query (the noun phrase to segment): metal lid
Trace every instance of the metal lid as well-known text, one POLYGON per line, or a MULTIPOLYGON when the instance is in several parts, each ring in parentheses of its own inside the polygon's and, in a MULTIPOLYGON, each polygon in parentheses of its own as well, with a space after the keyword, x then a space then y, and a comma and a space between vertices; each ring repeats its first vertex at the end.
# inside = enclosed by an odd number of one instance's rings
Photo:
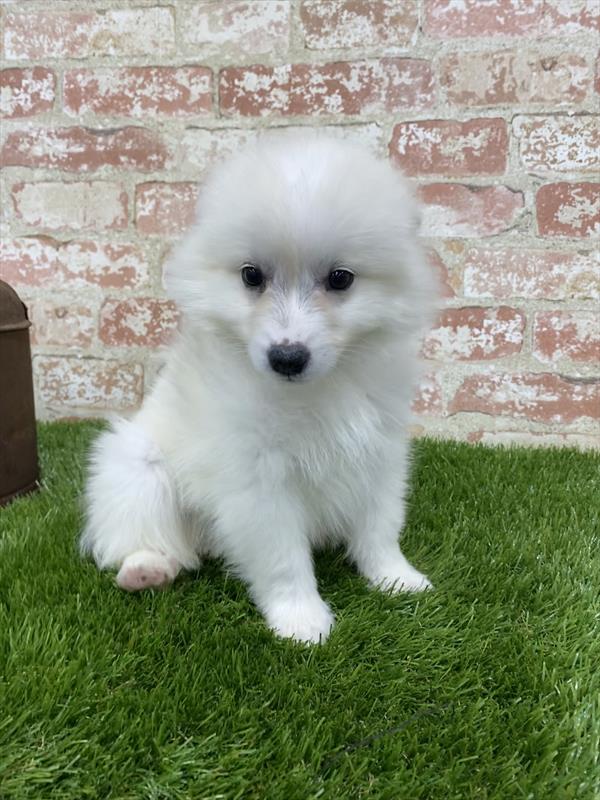
POLYGON ((26 306, 22 302, 13 288, 5 282, 0 279, 0 332, 4 332, 28 328, 31 324, 28 319, 26 306))

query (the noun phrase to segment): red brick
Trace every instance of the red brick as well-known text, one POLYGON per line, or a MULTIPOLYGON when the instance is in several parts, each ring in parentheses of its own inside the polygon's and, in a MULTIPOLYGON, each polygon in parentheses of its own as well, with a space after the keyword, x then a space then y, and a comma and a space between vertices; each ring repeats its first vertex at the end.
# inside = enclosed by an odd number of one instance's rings
POLYGON ((140 232, 150 234, 179 234, 191 225, 195 218, 198 193, 197 183, 187 182, 166 183, 160 182, 151 182, 137 185, 136 190, 136 226, 140 232))
POLYGON ((550 363, 565 358, 575 361, 600 363, 600 311, 584 312, 542 311, 535 315, 533 331, 533 354, 540 361, 550 363))
POLYGON ((33 361, 40 397, 49 408, 53 409, 124 410, 136 408, 142 402, 143 370, 140 364, 123 363, 113 360, 104 360, 89 358, 36 356, 33 361))
POLYGON ((583 238, 592 236, 600 232, 600 184, 588 183, 572 183, 562 182, 544 185, 538 191, 536 197, 536 212, 539 233, 544 236, 554 236, 583 238))
POLYGON ((92 342, 96 334, 97 318, 97 311, 88 305, 58 304, 48 300, 35 300, 32 304, 28 303, 29 317, 32 323, 31 334, 31 341, 33 345, 48 345, 66 347, 88 347, 92 342))
POLYGON ((69 171, 92 171, 105 167, 143 171, 155 171, 169 166, 167 148, 156 133, 140 127, 127 127, 119 129, 97 130, 80 127, 67 128, 24 130, 12 131, 8 136, 2 149, 1 158, 5 166, 24 166, 53 168, 69 171))
POLYGON ((212 103, 211 83, 212 75, 210 68, 200 66, 157 66, 151 67, 104 68, 69 70, 64 75, 64 108, 66 113, 72 116, 93 115, 116 115, 128 117, 142 117, 203 115, 211 111, 212 103))
POLYGON ((425 30, 428 35, 443 38, 504 35, 519 36, 536 34, 541 28, 543 17, 544 0, 479 0, 464 0, 458 3, 453 0, 425 0, 425 30))
POLYGON ((18 239, 0 238, 0 277, 19 290, 26 290, 31 287, 78 289, 94 286, 102 289, 125 288, 141 288, 149 283, 149 265, 141 249, 136 245, 125 243, 105 243, 85 240, 61 242, 46 236, 31 236, 18 239))
POLYGON ((423 416, 440 416, 443 411, 443 399, 442 388, 438 376, 434 373, 428 373, 422 377, 414 397, 412 404, 412 409, 413 413, 423 416))
POLYGON ((4 69, 0 73, 0 115, 5 118, 21 118, 51 111, 54 105, 56 88, 56 77, 54 72, 46 67, 4 69))
POLYGON ((209 129, 194 126, 186 129, 180 139, 178 165, 185 175, 190 177, 203 176, 210 167, 236 153, 241 149, 256 141, 259 132, 254 129, 225 128, 209 129))
POLYGON ((539 171, 572 172, 598 172, 598 155, 600 151, 600 120, 593 116, 566 117, 556 116, 544 118, 517 118, 514 123, 514 130, 520 141, 520 159, 526 169, 539 171))
POLYGON ((222 60, 224 53, 231 52, 232 56, 238 59, 245 54, 254 58, 258 56, 276 53, 284 54, 289 45, 291 4, 286 0, 228 0, 228 3, 196 3, 185 10, 186 17, 181 33, 184 45, 196 56, 200 52, 203 56, 207 54, 219 56, 222 60))
POLYGON ((500 358, 521 352, 525 324, 525 315, 518 310, 505 306, 497 308, 470 307, 445 309, 441 314, 434 328, 428 333, 423 346, 423 356, 428 359, 469 361, 500 358))
POLYGON ((545 28, 548 34, 574 34, 587 31, 591 32, 600 30, 600 6, 597 0, 546 0, 544 8, 545 16, 545 28))
POLYGON ((592 81, 591 72, 583 56, 559 52, 554 55, 543 55, 536 52, 503 50, 495 52, 469 52, 454 53, 443 59, 440 68, 440 83, 445 87, 448 99, 457 105, 478 106, 508 105, 541 103, 559 105, 570 105, 584 100, 592 81))
POLYGON ((424 204, 422 226, 424 235, 446 237, 476 237, 493 235, 507 230, 514 224, 524 204, 523 194, 503 186, 493 186, 477 187, 448 183, 436 183, 421 187, 420 196, 424 204))
POLYGON ((264 66, 230 67, 222 70, 220 76, 220 107, 223 114, 244 116, 341 114, 348 115, 359 115, 363 113, 392 112, 405 108, 427 108, 434 102, 434 79, 429 61, 401 58, 384 58, 372 61, 339 62, 324 64, 291 64, 275 67, 264 66))
POLYGON ((111 299, 106 300, 101 309, 100 322, 100 339, 105 345, 120 346, 147 346, 154 347, 165 343, 170 339, 178 321, 178 315, 174 302, 145 297, 147 298, 132 298, 122 301, 111 299))
POLYGON ((394 0, 329 0, 325 3, 320 0, 302 0, 300 8, 300 18, 305 46, 310 49, 318 49, 389 46, 407 46, 416 32, 418 21, 418 10, 415 2, 399 3, 394 0))
POLYGON ((428 262, 437 280, 437 288, 441 296, 445 298, 455 297, 455 291, 451 281, 448 269, 445 263, 439 254, 434 250, 430 248, 427 253, 428 262))
POLYGON ((466 255, 463 277, 464 283, 463 293, 465 297, 506 299, 511 298, 542 299, 573 299, 600 298, 600 261, 597 253, 567 253, 543 250, 506 249, 494 250, 482 248, 471 248, 466 255))
POLYGON ((429 120, 401 123, 395 126, 390 144, 390 154, 393 161, 401 167, 405 174, 412 175, 436 174, 454 176, 503 174, 506 169, 508 149, 508 138, 505 120, 497 118, 484 118, 463 122, 451 120, 429 120))
POLYGON ((566 378, 559 375, 548 373, 503 374, 486 373, 471 375, 465 378, 450 404, 449 413, 476 412, 497 416, 509 416, 516 419, 523 418, 536 422, 553 423, 569 423, 585 417, 600 419, 600 382, 566 378))
POLYGON ((21 183, 12 186, 12 196, 16 217, 26 224, 40 228, 52 230, 104 230, 121 229, 127 227, 127 194, 119 183, 99 182, 55 182, 21 183))
MULTIPOLYGON (((273 132, 271 128, 253 128, 249 129, 227 128, 208 129, 194 126, 186 129, 179 141, 178 156, 178 168, 187 176, 200 178, 214 164, 230 156, 264 136, 272 136, 273 132)), ((377 123, 359 123, 350 125, 338 125, 332 124, 319 126, 319 131, 328 137, 352 142, 368 149, 379 157, 382 149, 382 129, 377 123)), ((299 136, 306 135, 306 128, 301 125, 286 125, 286 134, 299 136)))
POLYGON ((175 44, 174 19, 171 9, 156 7, 121 9, 110 9, 99 11, 56 11, 56 3, 55 8, 48 12, 39 10, 23 13, 6 12, 4 23, 4 52, 7 59, 85 58, 102 55, 147 55, 166 54, 172 52, 175 44))

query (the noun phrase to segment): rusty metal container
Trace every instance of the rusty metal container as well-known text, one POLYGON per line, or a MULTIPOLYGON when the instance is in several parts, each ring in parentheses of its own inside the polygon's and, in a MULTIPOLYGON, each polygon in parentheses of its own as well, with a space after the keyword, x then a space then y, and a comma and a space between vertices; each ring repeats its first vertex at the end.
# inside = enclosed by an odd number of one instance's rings
POLYGON ((29 334, 30 323, 27 316, 27 309, 13 289, 5 281, 0 281, 0 505, 5 505, 15 497, 36 490, 39 477, 32 374, 29 334))

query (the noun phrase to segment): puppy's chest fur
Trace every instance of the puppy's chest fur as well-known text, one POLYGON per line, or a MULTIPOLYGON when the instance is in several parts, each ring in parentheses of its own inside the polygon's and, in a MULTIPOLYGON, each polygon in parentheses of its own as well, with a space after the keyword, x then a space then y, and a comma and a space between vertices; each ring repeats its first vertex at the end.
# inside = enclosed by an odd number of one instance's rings
POLYGON ((391 441, 384 431, 380 415, 368 406, 360 409, 352 416, 311 424, 310 419, 296 429, 290 437, 283 451, 288 480, 307 509, 312 535, 316 544, 325 538, 332 539, 342 529, 355 522, 361 517, 372 494, 372 489, 389 464, 393 450, 391 441))
POLYGON ((397 432, 381 404, 363 392, 356 392, 337 402, 316 402, 310 406, 268 404, 245 414, 230 405, 220 408, 208 437, 204 424, 195 441, 189 430, 187 441, 179 459, 179 481, 185 486, 185 494, 197 509, 209 510, 212 497, 230 489, 232 493, 253 486, 267 495, 284 487, 311 508, 311 515, 327 519, 328 524, 359 502, 390 460, 397 432))
POLYGON ((294 480, 308 486, 318 487, 342 474, 349 476, 355 472, 359 473, 381 457, 383 447, 382 428, 379 416, 374 410, 360 408, 351 417, 339 413, 323 416, 308 410, 303 416, 295 415, 287 419, 283 414, 272 420, 267 429, 255 430, 251 437, 255 443, 258 463, 262 462, 265 456, 278 459, 282 472, 288 480, 294 480))

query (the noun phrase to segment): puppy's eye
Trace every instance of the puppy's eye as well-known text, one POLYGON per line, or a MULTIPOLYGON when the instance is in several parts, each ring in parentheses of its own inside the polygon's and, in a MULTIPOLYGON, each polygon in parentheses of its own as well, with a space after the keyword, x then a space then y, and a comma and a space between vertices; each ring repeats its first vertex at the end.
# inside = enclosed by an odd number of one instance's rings
POLYGON ((353 282, 354 278, 354 274, 348 270, 344 269, 334 269, 329 274, 327 280, 327 288, 337 291, 347 290, 353 282))
POLYGON ((264 285, 265 279, 261 270, 256 265, 248 264, 242 268, 241 272, 243 283, 250 288, 260 288, 264 285))

